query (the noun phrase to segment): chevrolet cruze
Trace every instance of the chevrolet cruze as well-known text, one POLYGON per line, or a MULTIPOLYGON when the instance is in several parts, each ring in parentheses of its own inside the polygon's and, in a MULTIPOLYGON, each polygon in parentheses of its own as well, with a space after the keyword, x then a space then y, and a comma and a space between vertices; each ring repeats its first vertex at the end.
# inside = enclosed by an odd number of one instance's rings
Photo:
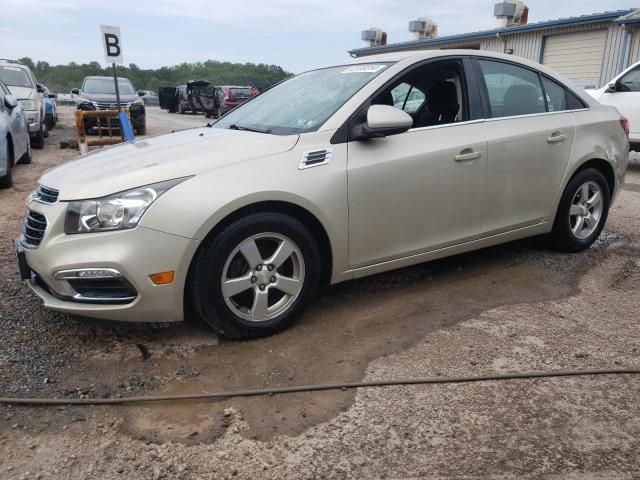
POLYGON ((289 326, 303 314, 319 287, 530 236, 547 234, 561 250, 575 252, 589 247, 598 238, 629 161, 628 122, 612 107, 603 106, 546 67, 511 56, 473 51, 439 51, 373 56, 296 75, 243 104, 212 125, 180 131, 96 151, 45 173, 28 201, 23 233, 15 243, 21 274, 49 308, 86 317, 135 322, 179 322, 190 312, 229 338, 252 338, 272 334, 289 326))

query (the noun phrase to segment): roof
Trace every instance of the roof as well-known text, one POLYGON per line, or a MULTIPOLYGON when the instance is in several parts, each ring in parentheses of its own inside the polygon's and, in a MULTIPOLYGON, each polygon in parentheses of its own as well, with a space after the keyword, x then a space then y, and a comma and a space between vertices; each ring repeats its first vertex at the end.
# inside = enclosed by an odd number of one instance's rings
MULTIPOLYGON (((388 49, 405 48, 409 48, 426 45, 436 45, 455 41, 468 40, 470 41, 493 37, 497 35, 510 35, 572 25, 576 25, 611 21, 613 22, 629 15, 640 14, 640 10, 636 9, 626 9, 624 10, 610 11, 579 16, 539 22, 522 26, 518 25, 499 28, 462 34, 458 34, 441 37, 410 41, 378 46, 366 47, 351 50, 347 52, 353 56, 378 52, 383 52, 388 49)), ((637 17, 637 21, 640 22, 640 17, 637 17)))
POLYGON ((640 9, 634 11, 615 20, 614 23, 619 24, 633 24, 640 23, 640 9))

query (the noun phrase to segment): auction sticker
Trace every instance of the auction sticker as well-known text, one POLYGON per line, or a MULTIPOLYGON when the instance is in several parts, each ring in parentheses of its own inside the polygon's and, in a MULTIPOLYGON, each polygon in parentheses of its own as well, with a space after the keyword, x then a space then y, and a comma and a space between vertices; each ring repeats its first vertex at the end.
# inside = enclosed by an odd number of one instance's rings
POLYGON ((352 66, 341 72, 344 74, 349 73, 375 73, 385 68, 387 66, 385 65, 366 64, 368 65, 358 65, 352 66))

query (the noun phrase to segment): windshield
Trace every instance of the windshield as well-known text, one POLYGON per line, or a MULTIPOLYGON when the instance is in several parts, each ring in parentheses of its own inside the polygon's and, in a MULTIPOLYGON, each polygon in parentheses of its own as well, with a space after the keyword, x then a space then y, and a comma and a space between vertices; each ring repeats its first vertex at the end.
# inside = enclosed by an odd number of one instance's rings
MULTIPOLYGON (((85 80, 82 91, 91 94, 115 94, 115 83, 113 79, 109 78, 90 78, 85 80)), ((122 95, 134 95, 136 93, 132 85, 128 79, 118 79, 119 93, 122 95)))
POLYGON ((25 70, 21 68, 17 67, 7 66, 2 66, 0 69, 0 80, 4 83, 9 86, 17 86, 22 87, 35 88, 29 76, 25 70))
POLYGON ((357 65, 333 67, 304 73, 291 78, 255 97, 229 113, 212 126, 218 128, 245 127, 279 135, 284 135, 308 132, 316 130, 348 100, 360 89, 387 68, 390 64, 362 64, 357 65))

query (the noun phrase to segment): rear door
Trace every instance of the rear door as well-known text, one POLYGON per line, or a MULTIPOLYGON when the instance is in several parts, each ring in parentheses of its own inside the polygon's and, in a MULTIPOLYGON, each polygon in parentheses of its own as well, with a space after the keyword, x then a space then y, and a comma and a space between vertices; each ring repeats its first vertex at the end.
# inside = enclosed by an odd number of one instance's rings
POLYGON ((603 93, 600 99, 600 103, 607 105, 615 106, 619 111, 623 115, 629 119, 631 132, 630 137, 635 140, 640 138, 640 64, 638 66, 621 77, 616 83, 616 91, 603 93))
POLYGON ((567 109, 567 93, 564 87, 532 70, 506 61, 478 59, 476 66, 484 97, 488 151, 486 206, 483 229, 483 235, 487 236, 540 223, 546 217, 567 169, 575 135, 575 123, 572 112, 567 109))

